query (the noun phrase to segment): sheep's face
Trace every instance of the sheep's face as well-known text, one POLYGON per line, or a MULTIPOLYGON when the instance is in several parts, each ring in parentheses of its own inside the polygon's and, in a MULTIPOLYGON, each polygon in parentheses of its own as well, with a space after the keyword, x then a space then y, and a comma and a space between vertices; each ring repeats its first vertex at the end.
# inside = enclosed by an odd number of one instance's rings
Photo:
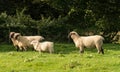
POLYGON ((15 33, 14 35, 14 39, 16 39, 20 36, 22 35, 19 33, 15 33))
POLYGON ((68 38, 70 35, 72 39, 73 38, 76 36, 80 36, 76 33, 78 32, 73 31, 69 33, 68 38))
POLYGON ((44 40, 44 37, 41 36, 41 40, 40 41, 44 40))

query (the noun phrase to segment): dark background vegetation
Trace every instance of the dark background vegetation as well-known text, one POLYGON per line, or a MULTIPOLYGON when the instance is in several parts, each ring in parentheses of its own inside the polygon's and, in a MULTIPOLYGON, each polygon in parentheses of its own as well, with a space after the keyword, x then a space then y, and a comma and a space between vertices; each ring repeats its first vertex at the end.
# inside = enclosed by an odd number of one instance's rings
POLYGON ((41 35, 45 37, 47 39, 45 40, 50 40, 58 42, 66 42, 68 41, 67 36, 69 32, 73 30, 77 31, 80 35, 90 35, 90 33, 95 34, 100 34, 101 31, 102 33, 102 34, 105 38, 105 42, 113 42, 113 39, 116 35, 119 30, 120 32, 120 0, 0 0, 0 42, 4 42, 9 43, 9 32, 13 31, 18 32, 19 32, 23 35, 41 35))

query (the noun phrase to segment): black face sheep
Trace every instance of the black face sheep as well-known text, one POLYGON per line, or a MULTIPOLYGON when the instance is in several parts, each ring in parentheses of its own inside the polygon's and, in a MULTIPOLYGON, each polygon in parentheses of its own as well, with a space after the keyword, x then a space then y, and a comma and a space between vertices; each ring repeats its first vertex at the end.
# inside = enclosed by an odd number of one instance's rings
POLYGON ((102 47, 104 38, 103 37, 99 35, 89 36, 79 36, 77 32, 73 31, 69 33, 68 38, 70 36, 73 40, 74 43, 76 47, 80 49, 80 53, 84 53, 84 47, 90 48, 91 47, 96 47, 98 51, 98 53, 100 53, 104 54, 104 51, 102 47))
POLYGON ((49 41, 41 42, 36 41, 32 41, 31 43, 36 51, 42 52, 43 51, 49 51, 49 53, 53 53, 54 51, 53 46, 54 48, 54 43, 49 41))

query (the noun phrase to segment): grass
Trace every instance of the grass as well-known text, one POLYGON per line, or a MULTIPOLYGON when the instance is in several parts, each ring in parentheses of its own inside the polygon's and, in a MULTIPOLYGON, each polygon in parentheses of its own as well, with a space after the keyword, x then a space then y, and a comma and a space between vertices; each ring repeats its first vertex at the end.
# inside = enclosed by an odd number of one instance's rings
POLYGON ((0 72, 119 72, 120 70, 120 45, 118 44, 104 44, 104 49, 105 53, 104 55, 100 54, 97 54, 97 50, 95 49, 85 49, 85 53, 81 55, 80 53, 79 55, 79 49, 75 48, 74 45, 75 44, 66 44, 58 43, 56 44, 55 45, 55 52, 54 54, 44 53, 41 54, 35 51, 31 51, 31 50, 24 52, 16 52, 16 51, 12 45, 10 45, 4 44, 0 45, 0 72))

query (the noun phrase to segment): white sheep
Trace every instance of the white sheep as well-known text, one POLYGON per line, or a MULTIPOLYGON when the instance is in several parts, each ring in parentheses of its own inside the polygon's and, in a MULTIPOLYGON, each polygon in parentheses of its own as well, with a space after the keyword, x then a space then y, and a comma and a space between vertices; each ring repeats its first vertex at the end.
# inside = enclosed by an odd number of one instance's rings
POLYGON ((72 36, 70 37, 72 38, 74 43, 76 47, 80 49, 80 53, 84 53, 84 47, 90 48, 91 47, 96 47, 98 51, 98 53, 100 53, 104 54, 104 51, 102 47, 104 38, 103 37, 99 35, 87 36, 79 36, 77 32, 73 31, 71 32, 70 32, 68 36, 72 36))
POLYGON ((54 48, 54 43, 49 41, 42 42, 34 41, 36 40, 32 41, 31 43, 36 51, 42 52, 43 51, 49 51, 49 53, 53 53, 54 51, 53 46, 54 48))

